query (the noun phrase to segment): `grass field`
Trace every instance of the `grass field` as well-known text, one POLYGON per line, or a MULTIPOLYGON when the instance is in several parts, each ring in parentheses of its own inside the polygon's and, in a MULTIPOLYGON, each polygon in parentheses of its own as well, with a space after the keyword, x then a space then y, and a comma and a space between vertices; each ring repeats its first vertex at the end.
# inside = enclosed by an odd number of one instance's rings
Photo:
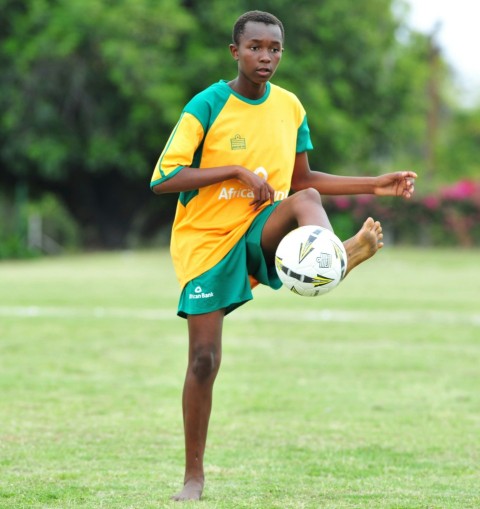
MULTIPOLYGON (((256 299, 226 318, 223 365, 217 382, 206 460, 207 483, 203 501, 193 505, 204 508, 365 508, 480 509, 480 251, 451 250, 405 250, 390 247, 359 268, 333 293, 316 299, 301 298, 282 290, 255 289, 256 299)), ((180 403, 186 356, 185 322, 175 316, 178 289, 167 252, 100 254, 0 263, 0 509, 36 508, 141 509, 179 507, 168 499, 180 486, 183 470, 183 442, 180 403)))

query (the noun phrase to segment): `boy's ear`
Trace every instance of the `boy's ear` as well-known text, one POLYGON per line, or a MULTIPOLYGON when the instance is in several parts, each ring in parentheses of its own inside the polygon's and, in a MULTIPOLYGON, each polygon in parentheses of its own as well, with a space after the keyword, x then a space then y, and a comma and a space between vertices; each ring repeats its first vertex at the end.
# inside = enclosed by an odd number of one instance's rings
POLYGON ((229 45, 229 47, 232 57, 236 60, 238 60, 238 49, 236 45, 232 43, 232 44, 229 45))

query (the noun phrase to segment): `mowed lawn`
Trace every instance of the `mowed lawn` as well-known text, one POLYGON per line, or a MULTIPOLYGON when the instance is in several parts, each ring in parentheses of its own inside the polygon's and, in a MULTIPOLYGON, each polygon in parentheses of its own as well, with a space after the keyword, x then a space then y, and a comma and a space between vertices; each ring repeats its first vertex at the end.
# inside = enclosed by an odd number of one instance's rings
MULTIPOLYGON (((460 250, 414 250, 390 247, 357 269, 331 295, 303 299, 284 290, 255 289, 255 299, 226 318, 222 368, 217 381, 206 459, 207 484, 200 508, 367 508, 478 509, 480 505, 480 252, 460 250)), ((141 509, 179 507, 168 498, 181 487, 183 472, 183 439, 180 401, 186 360, 186 322, 175 316, 178 290, 168 252, 160 250, 86 255, 0 263, 0 508, 29 508, 141 509)))

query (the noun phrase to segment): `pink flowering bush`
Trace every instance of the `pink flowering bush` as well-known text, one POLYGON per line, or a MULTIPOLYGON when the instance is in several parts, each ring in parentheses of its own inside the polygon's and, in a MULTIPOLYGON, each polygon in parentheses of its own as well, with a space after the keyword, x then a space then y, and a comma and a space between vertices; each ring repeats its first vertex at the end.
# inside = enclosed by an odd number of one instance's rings
POLYGON ((408 201, 390 198, 379 198, 372 195, 324 197, 323 202, 336 233, 343 239, 350 237, 358 230, 366 217, 370 216, 382 222, 386 242, 390 243, 426 246, 446 246, 459 245, 465 247, 480 246, 480 181, 462 180, 450 185, 446 186, 431 194, 421 195, 418 191, 414 198, 408 201))

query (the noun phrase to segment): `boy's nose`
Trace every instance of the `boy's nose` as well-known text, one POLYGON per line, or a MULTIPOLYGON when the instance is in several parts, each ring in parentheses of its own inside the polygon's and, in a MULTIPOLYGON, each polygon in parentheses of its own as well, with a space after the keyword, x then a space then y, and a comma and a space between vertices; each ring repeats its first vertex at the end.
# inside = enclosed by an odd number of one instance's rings
POLYGON ((260 56, 260 60, 269 62, 271 60, 271 56, 269 51, 267 50, 263 50, 260 56))

